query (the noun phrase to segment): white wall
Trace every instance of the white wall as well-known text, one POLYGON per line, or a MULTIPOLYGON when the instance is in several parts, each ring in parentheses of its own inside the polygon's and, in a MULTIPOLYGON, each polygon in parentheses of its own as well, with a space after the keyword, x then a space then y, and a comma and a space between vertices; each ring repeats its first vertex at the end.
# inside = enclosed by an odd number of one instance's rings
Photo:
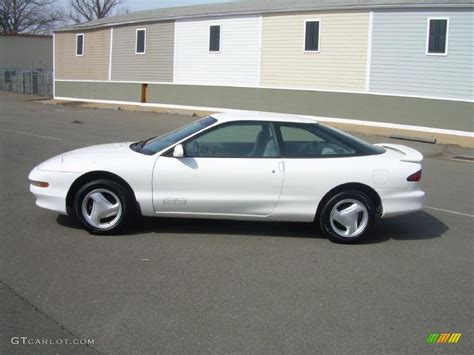
POLYGON ((247 18, 233 18, 193 21, 177 21, 175 31, 176 40, 175 45, 175 70, 174 75, 175 83, 186 84, 244 86, 259 86, 259 79, 261 43, 261 17, 249 17, 247 18), (210 25, 221 25, 221 53, 209 53, 209 29, 210 25))

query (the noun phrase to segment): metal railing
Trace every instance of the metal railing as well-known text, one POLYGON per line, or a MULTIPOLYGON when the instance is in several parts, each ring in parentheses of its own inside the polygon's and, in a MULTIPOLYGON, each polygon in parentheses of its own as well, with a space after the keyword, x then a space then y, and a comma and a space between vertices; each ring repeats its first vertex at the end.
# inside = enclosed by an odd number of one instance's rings
POLYGON ((32 71, 18 70, 10 68, 0 68, 0 90, 20 93, 29 94, 34 94, 49 97, 53 97, 53 72, 49 71, 32 71))

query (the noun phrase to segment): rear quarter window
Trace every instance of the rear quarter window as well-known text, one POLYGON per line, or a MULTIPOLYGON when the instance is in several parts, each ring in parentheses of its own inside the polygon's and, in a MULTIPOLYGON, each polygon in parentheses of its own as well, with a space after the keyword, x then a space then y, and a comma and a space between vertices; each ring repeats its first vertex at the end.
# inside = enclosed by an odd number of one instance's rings
POLYGON ((318 124, 282 123, 284 124, 277 124, 279 130, 283 156, 291 158, 325 158, 344 157, 369 155, 382 153, 384 151, 377 147, 337 130, 318 124))

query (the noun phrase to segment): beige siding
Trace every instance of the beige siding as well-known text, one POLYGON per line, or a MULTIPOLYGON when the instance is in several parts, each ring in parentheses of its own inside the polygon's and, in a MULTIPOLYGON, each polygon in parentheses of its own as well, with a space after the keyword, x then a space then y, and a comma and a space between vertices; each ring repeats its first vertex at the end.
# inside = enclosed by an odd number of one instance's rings
POLYGON ((263 32, 261 82, 262 86, 273 86, 293 88, 306 88, 326 90, 336 90, 361 91, 365 90, 369 19, 369 12, 338 12, 336 13, 313 13, 307 14, 264 16, 263 21, 263 32), (305 20, 321 19, 320 53, 312 53, 304 52, 304 44, 305 20))
POLYGON ((161 23, 118 27, 114 28, 113 41, 112 68, 112 80, 121 81, 165 82, 173 82, 174 40, 174 22, 163 22, 161 23), (146 54, 135 54, 136 44, 136 29, 146 28, 146 54))
POLYGON ((55 34, 55 41, 56 79, 69 80, 107 80, 109 67, 110 39, 110 29, 104 29, 100 30, 80 32, 84 33, 84 56, 76 56, 76 35, 78 32, 60 32, 55 34))

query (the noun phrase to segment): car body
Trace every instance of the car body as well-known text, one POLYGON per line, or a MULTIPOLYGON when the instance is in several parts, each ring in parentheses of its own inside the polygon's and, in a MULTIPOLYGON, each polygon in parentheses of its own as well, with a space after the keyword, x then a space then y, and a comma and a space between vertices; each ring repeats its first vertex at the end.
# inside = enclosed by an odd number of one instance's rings
POLYGON ((323 230, 334 240, 345 242, 361 240, 377 217, 383 218, 417 211, 422 208, 425 194, 420 188, 422 154, 413 149, 402 145, 387 144, 371 145, 344 133, 325 126, 308 117, 250 112, 233 112, 212 115, 164 136, 136 143, 121 143, 100 145, 76 150, 56 156, 36 166, 29 175, 31 193, 35 194, 37 206, 77 217, 89 231, 96 233, 112 233, 120 230, 133 213, 147 216, 273 221, 309 222, 326 220, 323 230), (342 193, 342 198, 329 201, 342 193))

